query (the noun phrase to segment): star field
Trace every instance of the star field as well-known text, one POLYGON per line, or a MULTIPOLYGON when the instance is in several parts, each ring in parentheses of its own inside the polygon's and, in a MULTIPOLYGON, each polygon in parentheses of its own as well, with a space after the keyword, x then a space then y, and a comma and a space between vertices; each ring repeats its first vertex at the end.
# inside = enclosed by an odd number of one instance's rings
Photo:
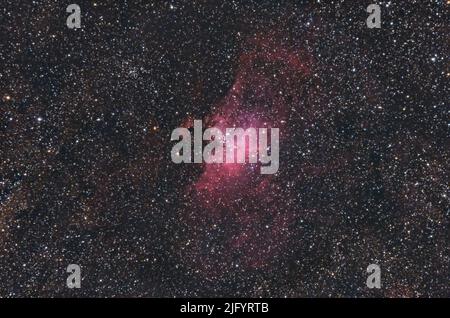
POLYGON ((449 4, 445 1, 380 1, 382 28, 368 29, 366 7, 374 1, 21 1, 3 0, 0 9, 0 297, 430 297, 449 297, 449 78, 449 4), (275 175, 262 175, 251 165, 174 164, 170 157, 170 134, 176 127, 192 128, 193 119, 202 119, 206 127, 280 127, 280 167, 275 175), (82 288, 69 290, 66 285, 68 264, 81 265, 82 288), (368 264, 381 266, 382 289, 369 289, 366 285, 368 264), (68 29, 66 7, 74 2, 81 7, 81 29, 68 29))

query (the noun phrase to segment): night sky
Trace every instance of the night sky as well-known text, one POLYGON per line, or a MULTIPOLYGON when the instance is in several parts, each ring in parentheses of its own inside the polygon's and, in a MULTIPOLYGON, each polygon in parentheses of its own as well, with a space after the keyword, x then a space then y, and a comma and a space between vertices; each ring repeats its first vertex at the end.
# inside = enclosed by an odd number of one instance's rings
POLYGON ((396 1, 83 1, 44 1, 1 0, 0 9, 0 297, 450 297, 449 211, 449 2, 444 0, 396 1), (192 128, 193 119, 202 119, 205 126, 247 127, 250 122, 280 129, 280 168, 275 175, 262 175, 250 165, 176 164, 171 161, 171 132, 178 127, 192 128), (82 288, 70 290, 66 285, 68 264, 81 265, 82 288), (368 29, 366 7, 373 2, 381 5, 381 29, 368 29), (81 6, 81 29, 68 29, 66 7, 73 2, 81 6), (368 264, 381 266, 382 289, 369 289, 366 285, 368 264))

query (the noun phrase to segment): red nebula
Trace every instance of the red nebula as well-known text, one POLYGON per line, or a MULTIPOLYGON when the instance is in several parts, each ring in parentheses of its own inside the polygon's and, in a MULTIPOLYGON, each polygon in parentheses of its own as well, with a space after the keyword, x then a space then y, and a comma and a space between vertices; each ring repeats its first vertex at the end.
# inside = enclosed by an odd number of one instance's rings
MULTIPOLYGON (((291 211, 289 206, 278 203, 287 201, 282 198, 283 184, 277 175, 260 175, 259 164, 222 163, 224 164, 203 164, 201 176, 185 190, 189 200, 185 223, 190 227, 189 236, 189 244, 182 249, 187 252, 183 257, 195 268, 209 277, 217 277, 226 268, 237 266, 260 268, 266 265, 282 251, 290 238, 289 225, 295 218, 295 211, 291 211), (211 230, 218 230, 224 234, 211 238, 211 230), (193 257, 200 254, 204 257, 193 257)), ((280 128, 280 155, 283 150, 283 142, 289 134, 289 115, 292 108, 300 105, 300 87, 309 73, 308 65, 310 60, 302 50, 284 45, 272 35, 259 35, 249 41, 247 50, 240 56, 238 69, 235 81, 228 93, 206 120, 207 127, 216 127, 222 130, 233 127, 250 128, 280 128)))

